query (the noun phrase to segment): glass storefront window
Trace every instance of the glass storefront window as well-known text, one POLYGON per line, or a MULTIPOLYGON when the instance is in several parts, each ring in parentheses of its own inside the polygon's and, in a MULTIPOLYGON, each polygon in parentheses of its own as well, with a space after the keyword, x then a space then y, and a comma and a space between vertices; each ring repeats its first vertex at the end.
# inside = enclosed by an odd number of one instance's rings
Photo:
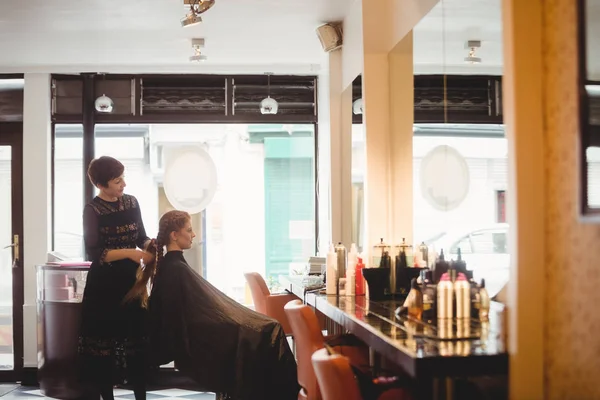
MULTIPOLYGON (((262 273, 271 289, 277 290, 278 275, 303 269, 310 256, 314 255, 316 246, 315 223, 315 138, 313 125, 175 124, 152 125, 96 125, 95 156, 108 155, 119 159, 125 166, 126 192, 136 196, 139 200, 146 229, 150 236, 156 236, 160 215, 173 208, 163 190, 164 171, 170 156, 179 149, 191 146, 200 146, 212 156, 217 168, 218 187, 214 199, 204 211, 192 217, 198 240, 186 255, 190 265, 220 289, 235 299, 245 303, 252 302, 242 273, 249 271, 262 273)), ((67 163, 56 161, 56 181, 68 176, 71 180, 60 185, 65 190, 55 192, 55 209, 59 208, 64 196, 76 195, 77 199, 82 199, 83 181, 80 157, 77 173, 57 170, 67 163)), ((81 212, 73 213, 74 209, 82 210, 83 204, 72 205, 70 214, 60 216, 66 219, 58 228, 72 227, 70 231, 81 242, 81 212)), ((60 244, 56 235, 55 250, 66 249, 67 244, 60 244)), ((193 171, 190 171, 190 184, 193 184, 193 171)), ((75 254, 74 248, 68 255, 75 254)), ((81 141, 78 148, 81 153, 81 141)))
POLYGON ((81 125, 55 125, 54 160, 54 251, 70 258, 83 259, 83 242, 82 238, 83 232, 82 222, 83 204, 83 187, 85 179, 83 165, 83 129, 81 125))

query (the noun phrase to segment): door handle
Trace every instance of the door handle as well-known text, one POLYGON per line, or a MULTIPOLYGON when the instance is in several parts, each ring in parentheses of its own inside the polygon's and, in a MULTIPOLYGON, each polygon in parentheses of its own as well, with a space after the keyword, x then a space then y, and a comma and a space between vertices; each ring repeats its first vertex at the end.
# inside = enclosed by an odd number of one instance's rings
POLYGON ((16 268, 19 260, 19 236, 20 235, 17 234, 13 235, 13 243, 3 248, 4 249, 12 248, 13 250, 13 268, 16 268))

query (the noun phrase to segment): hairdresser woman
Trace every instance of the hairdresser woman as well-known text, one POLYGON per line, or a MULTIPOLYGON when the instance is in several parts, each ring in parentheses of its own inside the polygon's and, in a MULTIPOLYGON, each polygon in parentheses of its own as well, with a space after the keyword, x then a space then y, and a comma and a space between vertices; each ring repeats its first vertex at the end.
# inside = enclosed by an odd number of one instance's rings
POLYGON ((88 176, 92 184, 99 189, 99 194, 83 208, 84 241, 87 260, 92 262, 84 291, 82 309, 82 320, 79 344, 84 381, 94 389, 93 397, 98 399, 100 394, 103 400, 113 400, 113 385, 126 382, 133 385, 136 400, 146 400, 145 375, 146 311, 138 301, 124 304, 123 298, 136 282, 136 274, 141 261, 150 262, 154 258, 146 251, 151 242, 146 234, 141 216, 140 207, 136 198, 125 193, 124 164, 111 157, 104 156, 91 161, 88 170, 88 176))

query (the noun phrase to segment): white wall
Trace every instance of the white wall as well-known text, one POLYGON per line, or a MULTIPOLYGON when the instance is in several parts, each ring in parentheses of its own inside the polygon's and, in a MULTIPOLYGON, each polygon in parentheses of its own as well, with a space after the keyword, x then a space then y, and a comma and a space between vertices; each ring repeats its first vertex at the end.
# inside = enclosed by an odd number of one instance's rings
POLYGON ((37 367, 37 330, 36 307, 36 284, 35 265, 44 264, 47 258, 47 253, 50 247, 51 207, 50 175, 51 171, 51 140, 50 117, 51 109, 50 74, 25 74, 24 98, 23 151, 23 164, 24 250, 24 304, 23 308, 24 316, 24 367, 37 367))

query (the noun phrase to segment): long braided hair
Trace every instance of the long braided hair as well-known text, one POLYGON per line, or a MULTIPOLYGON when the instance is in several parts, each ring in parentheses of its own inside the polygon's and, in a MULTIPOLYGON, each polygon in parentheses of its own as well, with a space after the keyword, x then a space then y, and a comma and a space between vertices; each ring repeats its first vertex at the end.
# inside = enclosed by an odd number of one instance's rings
POLYGON ((183 229, 190 220, 190 215, 186 212, 177 210, 173 210, 164 214, 159 221, 159 230, 156 239, 154 239, 148 249, 149 252, 155 255, 154 261, 144 266, 139 266, 136 276, 136 282, 124 298, 125 303, 136 299, 140 300, 142 307, 148 308, 148 285, 152 286, 156 272, 164 256, 164 247, 170 243, 170 233, 183 229))

